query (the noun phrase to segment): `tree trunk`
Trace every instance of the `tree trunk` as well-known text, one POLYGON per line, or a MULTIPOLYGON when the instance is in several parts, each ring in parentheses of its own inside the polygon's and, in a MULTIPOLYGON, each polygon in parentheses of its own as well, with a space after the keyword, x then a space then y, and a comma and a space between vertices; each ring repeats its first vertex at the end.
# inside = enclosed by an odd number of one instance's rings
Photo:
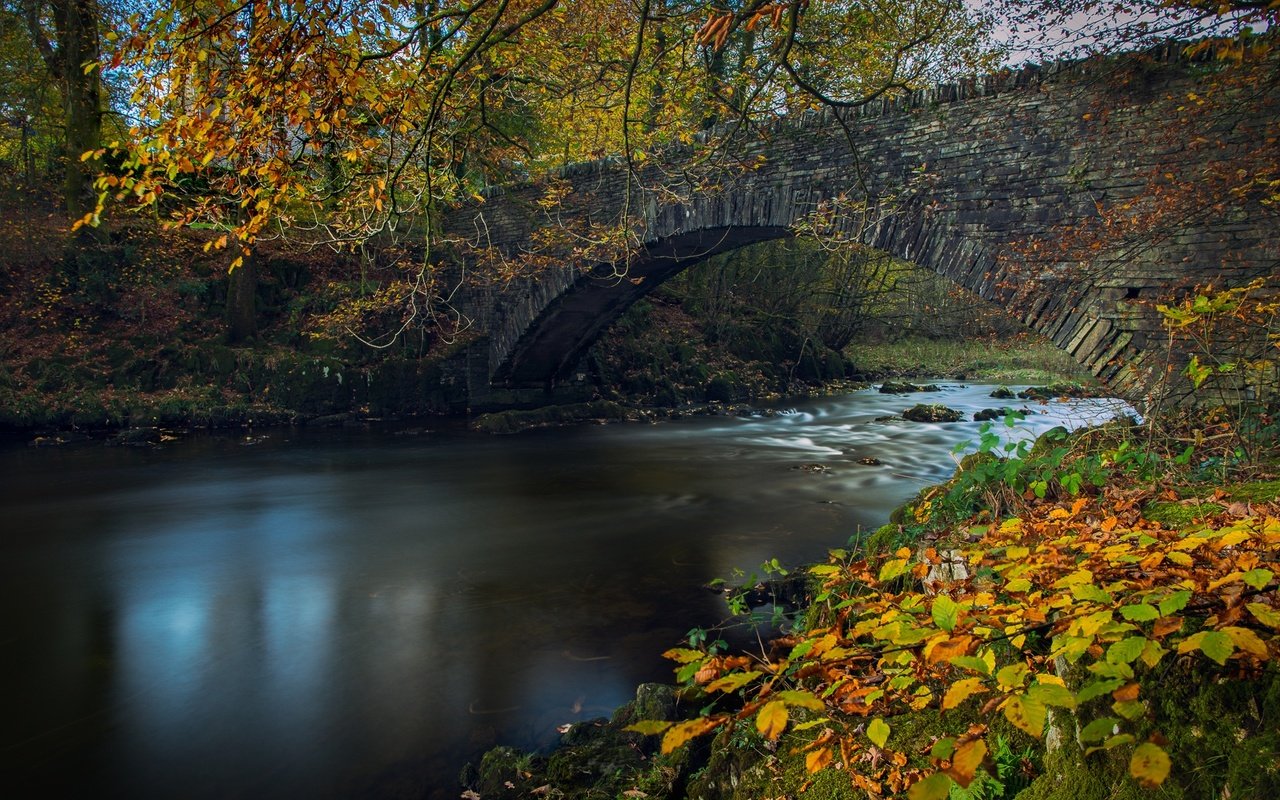
POLYGON ((228 277, 228 292, 226 310, 228 329, 228 343, 235 344, 254 338, 257 332, 256 321, 256 299, 257 279, 256 256, 253 252, 243 257, 242 263, 231 271, 228 277))

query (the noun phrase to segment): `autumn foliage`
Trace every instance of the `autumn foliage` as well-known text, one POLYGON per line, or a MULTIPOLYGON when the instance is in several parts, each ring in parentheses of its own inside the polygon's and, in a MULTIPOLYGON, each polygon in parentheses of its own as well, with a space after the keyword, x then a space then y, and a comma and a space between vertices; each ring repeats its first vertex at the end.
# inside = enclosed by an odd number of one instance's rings
POLYGON ((809 568, 817 592, 807 628, 782 638, 759 656, 729 656, 686 647, 670 650, 679 678, 712 698, 705 714, 681 723, 642 723, 634 729, 662 735, 662 750, 670 751, 703 734, 749 724, 768 740, 784 741, 804 757, 808 771, 842 770, 852 784, 874 797, 904 795, 916 800, 947 797, 953 783, 965 788, 990 766, 997 739, 987 721, 993 713, 1032 737, 1043 738, 1050 726, 1077 739, 1086 756, 1102 750, 1125 753, 1132 778, 1144 786, 1158 786, 1169 776, 1172 763, 1149 693, 1173 669, 1193 665, 1225 675, 1247 676, 1273 670, 1280 651, 1280 598, 1277 594, 1280 502, 1227 502, 1222 490, 1186 503, 1219 502, 1218 511, 1185 528, 1172 528, 1142 516, 1150 500, 1182 500, 1168 489, 1112 484, 1097 492, 1040 499, 1028 490, 1019 515, 949 526, 937 539, 880 556, 834 550, 826 563, 809 568), (894 739, 895 718, 928 709, 939 710, 951 733, 927 742, 894 739))

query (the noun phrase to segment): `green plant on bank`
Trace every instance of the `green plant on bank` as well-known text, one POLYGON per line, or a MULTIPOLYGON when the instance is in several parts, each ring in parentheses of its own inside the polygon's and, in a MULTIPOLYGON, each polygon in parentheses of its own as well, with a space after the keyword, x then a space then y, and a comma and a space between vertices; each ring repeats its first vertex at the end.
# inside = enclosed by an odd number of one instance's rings
POLYGON ((977 773, 967 788, 952 783, 947 800, 1004 800, 1015 797, 1021 790, 1027 787, 1038 770, 1039 759, 1035 748, 1029 746, 1016 751, 1005 736, 996 735, 994 748, 990 754, 991 762, 994 767, 994 774, 987 772, 977 773))
POLYGON ((916 524, 933 526, 932 546, 866 555, 838 549, 808 573, 820 584, 804 628, 783 637, 755 656, 733 655, 702 647, 673 648, 678 679, 709 697, 701 715, 684 722, 641 722, 632 729, 661 735, 667 753, 698 736, 750 724, 767 740, 786 743, 812 773, 839 769, 855 787, 873 797, 907 794, 913 800, 1002 796, 1012 773, 1001 774, 1001 743, 990 717, 1037 739, 1045 734, 1053 708, 1076 722, 1063 735, 1074 736, 1084 753, 1122 754, 1139 786, 1164 784, 1173 765, 1152 693, 1175 671, 1202 670, 1219 677, 1275 673, 1280 643, 1275 554, 1280 544, 1280 502, 1265 500, 1214 515, 1183 529, 1171 529, 1142 516, 1144 502, 1161 494, 1154 483, 1173 471, 1187 470, 1195 450, 1152 446, 1126 426, 1075 437, 1055 433, 1035 445, 1006 442, 988 425, 960 477, 916 505, 916 524), (926 711, 940 714, 946 732, 928 741, 900 740, 908 719, 926 711))
MULTIPOLYGON (((1136 437, 1139 430, 1125 420, 1075 435, 1058 426, 1042 435, 1033 445, 1029 439, 1009 439, 1002 435, 1013 432, 1026 416, 1022 411, 1009 411, 1000 425, 988 421, 980 427, 976 453, 965 458, 955 480, 926 492, 913 508, 916 523, 927 524, 937 516, 941 522, 953 522, 981 511, 997 516, 1006 511, 1018 512, 1028 500, 1075 498, 1085 491, 1101 488, 1118 477, 1137 482, 1152 482, 1170 470, 1187 467, 1195 449, 1188 444, 1175 453, 1169 451, 1180 443, 1171 438, 1158 447, 1148 438, 1145 442, 1136 437)), ((953 447, 953 455, 959 455, 976 443, 967 440, 953 447)))
POLYGON ((1198 421, 1195 443, 1224 475, 1234 465, 1250 462, 1275 447, 1280 438, 1280 425, 1275 417, 1280 391, 1280 276, 1272 275, 1241 286, 1223 289, 1203 286, 1177 303, 1156 305, 1169 335, 1169 344, 1191 354, 1182 373, 1190 387, 1171 386, 1170 392, 1193 397, 1198 421))

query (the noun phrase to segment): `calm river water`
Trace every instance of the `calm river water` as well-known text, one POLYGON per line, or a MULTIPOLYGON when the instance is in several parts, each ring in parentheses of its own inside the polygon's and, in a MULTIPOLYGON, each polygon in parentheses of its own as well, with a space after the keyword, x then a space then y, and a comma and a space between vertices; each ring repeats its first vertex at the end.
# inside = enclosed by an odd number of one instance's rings
MULTIPOLYGON (((15 439, 0 447, 0 674, 6 699, 0 718, 0 795, 7 797, 458 797, 458 767, 492 745, 550 746, 560 724, 605 715, 632 697, 637 683, 672 677, 660 654, 694 626, 713 626, 726 616, 723 601, 701 585, 776 556, 784 565, 820 559, 858 529, 878 527, 897 504, 953 472, 952 445, 976 437, 978 424, 876 423, 916 401, 869 391, 799 404, 771 417, 693 419, 659 425, 586 426, 497 437, 470 434, 445 421, 419 436, 390 430, 270 430, 254 445, 238 434, 192 436, 156 449, 110 448, 97 444, 32 449, 15 439)), ((1120 407, 1114 401, 1073 401, 1039 406, 1023 427, 1027 434, 1099 420, 1120 407)), ((968 412, 994 405, 987 386, 951 386, 925 398, 968 412)))

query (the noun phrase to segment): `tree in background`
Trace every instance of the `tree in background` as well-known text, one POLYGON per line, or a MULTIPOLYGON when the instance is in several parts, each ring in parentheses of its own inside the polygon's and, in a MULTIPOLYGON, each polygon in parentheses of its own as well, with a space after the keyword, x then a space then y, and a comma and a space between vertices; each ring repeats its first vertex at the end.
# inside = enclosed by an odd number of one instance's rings
MULTIPOLYGON (((636 170, 653 150, 668 143, 687 143, 708 120, 734 118, 753 124, 823 102, 856 103, 926 82, 944 70, 973 70, 985 57, 978 44, 982 28, 956 1, 925 0, 897 3, 722 3, 705 0, 585 0, 569 4, 548 0, 485 0, 446 4, 407 0, 281 2, 204 0, 183 6, 148 8, 129 17, 109 68, 126 79, 131 91, 126 105, 137 117, 129 131, 94 154, 117 153, 124 167, 103 174, 98 199, 155 206, 168 225, 212 227, 211 249, 228 248, 233 274, 265 238, 353 248, 376 237, 411 238, 424 255, 389 279, 402 288, 384 295, 414 318, 433 295, 433 221, 439 210, 477 197, 484 186, 543 174, 548 167, 615 154, 636 170), (946 53, 952 62, 939 66, 937 53, 946 53)), ((707 146, 708 158, 725 155, 707 146)))
POLYGON ((44 61, 31 41, 25 10, 14 3, 0 4, 0 162, 8 172, 29 185, 59 173, 62 162, 63 151, 61 94, 49 78, 44 61))
POLYGON ((101 58, 100 37, 101 9, 97 0, 16 0, 20 5, 32 45, 40 55, 47 73, 57 85, 62 101, 63 151, 63 197, 68 216, 75 220, 93 214, 95 209, 93 186, 95 166, 82 155, 99 150, 101 140, 102 122, 105 106, 100 78, 101 58))

